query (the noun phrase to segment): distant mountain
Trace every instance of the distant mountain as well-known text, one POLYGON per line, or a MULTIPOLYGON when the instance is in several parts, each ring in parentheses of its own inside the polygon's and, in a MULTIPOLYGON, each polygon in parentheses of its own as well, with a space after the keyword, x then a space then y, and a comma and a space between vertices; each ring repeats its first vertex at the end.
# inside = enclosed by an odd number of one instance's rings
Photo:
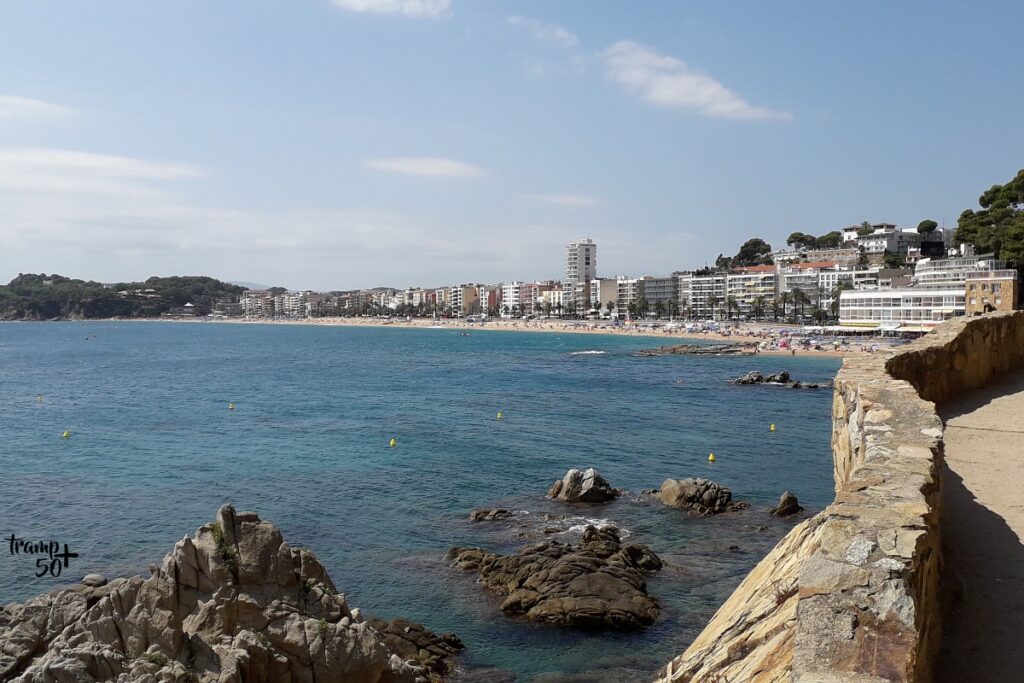
POLYGON ((271 286, 263 284, 251 282, 233 281, 229 281, 229 284, 238 286, 253 290, 266 290, 271 288, 271 286))

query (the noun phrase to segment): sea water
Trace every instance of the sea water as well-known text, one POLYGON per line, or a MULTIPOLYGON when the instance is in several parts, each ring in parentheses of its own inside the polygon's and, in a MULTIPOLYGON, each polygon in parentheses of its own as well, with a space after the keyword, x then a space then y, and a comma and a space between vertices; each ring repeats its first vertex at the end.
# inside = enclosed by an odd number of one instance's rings
POLYGON ((466 644, 464 669, 499 668, 524 681, 641 681, 686 647, 740 580, 796 521, 771 518, 765 511, 788 488, 811 513, 831 501, 832 485, 829 444, 831 391, 731 385, 727 381, 748 371, 789 370, 798 381, 827 382, 840 365, 837 359, 799 356, 633 356, 634 351, 670 342, 658 339, 562 333, 536 333, 286 325, 132 322, 0 324, 0 603, 22 600, 97 572, 110 577, 142 573, 228 501, 280 526, 288 543, 313 550, 352 605, 380 618, 407 617, 440 632, 456 632, 466 644), (522 531, 544 514, 567 515, 556 538, 572 541, 585 523, 616 524, 633 541, 650 545, 670 566, 647 581, 664 609, 657 623, 641 633, 603 634, 538 625, 502 615, 499 600, 447 565, 443 554, 453 544, 509 552, 533 539, 522 531), (691 517, 639 495, 668 478, 711 477, 753 506, 747 511, 708 518, 691 517), (545 500, 544 493, 569 467, 595 467, 626 494, 612 504, 568 507, 545 500), (55 541, 76 555, 59 576, 39 576, 33 559, 9 553, 7 537, 55 541), (468 522, 469 510, 494 505, 520 511, 514 522, 468 522))

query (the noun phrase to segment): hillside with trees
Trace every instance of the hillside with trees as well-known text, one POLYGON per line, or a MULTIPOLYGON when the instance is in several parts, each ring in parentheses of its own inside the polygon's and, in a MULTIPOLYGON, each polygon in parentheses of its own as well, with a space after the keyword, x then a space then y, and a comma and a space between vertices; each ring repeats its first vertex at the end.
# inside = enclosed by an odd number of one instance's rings
POLYGON ((960 215, 955 240, 957 244, 973 244, 979 253, 994 252, 997 258, 1005 260, 1011 268, 1024 272, 1024 168, 1006 185, 994 185, 979 197, 980 210, 967 209, 960 215))
POLYGON ((19 320, 99 319, 116 317, 143 318, 158 317, 175 307, 193 304, 196 315, 207 315, 218 300, 236 300, 245 288, 203 276, 151 277, 144 282, 107 284, 68 278, 60 275, 32 274, 21 274, 9 283, 0 287, 0 320, 19 320))

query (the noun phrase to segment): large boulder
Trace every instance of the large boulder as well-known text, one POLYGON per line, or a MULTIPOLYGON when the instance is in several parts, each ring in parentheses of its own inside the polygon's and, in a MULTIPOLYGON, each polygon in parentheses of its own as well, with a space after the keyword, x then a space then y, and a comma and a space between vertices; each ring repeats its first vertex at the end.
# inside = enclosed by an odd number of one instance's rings
POLYGON ((768 512, 775 516, 790 516, 798 513, 803 510, 799 503, 796 495, 787 490, 780 497, 779 503, 768 512))
POLYGON ((697 514, 706 515, 717 514, 728 511, 734 511, 748 507, 748 503, 732 501, 732 494, 730 490, 710 480, 702 478, 689 478, 681 480, 666 479, 656 495, 659 500, 668 506, 688 510, 697 514))
POLYGON ((563 478, 555 482, 550 488, 547 494, 549 498, 571 502, 585 502, 592 503, 609 501, 620 495, 620 491, 613 488, 596 469, 592 468, 581 470, 573 468, 567 471, 563 478))
POLYGON ((292 683, 421 683, 435 678, 458 642, 436 636, 437 648, 423 648, 426 658, 388 639, 389 629, 378 630, 347 604, 317 559, 307 550, 288 547, 277 527, 260 519, 255 513, 238 513, 229 505, 218 510, 216 521, 181 539, 149 578, 117 579, 105 584, 97 580, 42 595, 23 604, 6 605, 0 612, 0 679, 29 683, 111 681, 225 683, 288 681, 292 683))
POLYGON ((659 612, 658 601, 646 593, 646 572, 660 569, 663 563, 648 547, 636 544, 622 546, 617 528, 588 526, 578 546, 551 540, 525 547, 514 555, 492 554, 478 548, 452 548, 448 556, 459 570, 479 572, 481 585, 504 598, 500 608, 508 614, 520 615, 539 622, 590 629, 634 630, 653 624, 659 612))

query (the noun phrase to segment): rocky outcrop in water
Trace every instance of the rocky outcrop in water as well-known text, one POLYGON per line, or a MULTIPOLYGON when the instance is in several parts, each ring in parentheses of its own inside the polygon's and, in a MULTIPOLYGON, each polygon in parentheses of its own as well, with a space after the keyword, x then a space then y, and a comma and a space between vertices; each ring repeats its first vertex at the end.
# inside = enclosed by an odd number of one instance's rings
POLYGON ((501 508, 484 508, 480 509, 475 509, 470 512, 469 520, 474 522, 485 521, 492 521, 506 519, 513 517, 513 512, 507 509, 501 508))
POLYGON ((815 383, 807 383, 793 380, 788 371, 783 370, 776 373, 765 375, 757 371, 751 371, 740 377, 733 380, 732 383, 738 385, 765 385, 786 386, 790 388, 801 389, 816 389, 821 387, 822 385, 815 383))
POLYGON ((622 545, 616 527, 596 528, 590 525, 584 532, 580 543, 576 545, 550 540, 523 548, 515 555, 492 554, 478 548, 451 548, 449 558, 459 570, 479 572, 482 585, 489 590, 505 597, 501 605, 502 610, 511 615, 520 615, 536 621, 587 629, 633 630, 651 625, 660 613, 658 601, 646 593, 646 572, 660 570, 663 561, 646 546, 636 544, 622 545))
POLYGON ((733 502, 731 490, 720 485, 710 480, 702 478, 689 478, 681 480, 666 479, 655 495, 663 503, 668 506, 688 510, 697 514, 704 515, 718 514, 723 512, 740 510, 750 507, 746 502, 733 502))
POLYGON ((800 512, 804 509, 799 505, 798 499, 796 495, 787 490, 780 497, 779 503, 768 512, 775 516, 790 516, 800 512))
POLYGON ((620 495, 620 491, 613 488, 595 468, 589 468, 582 471, 574 468, 567 471, 564 477, 553 484, 547 493, 547 497, 568 502, 583 502, 592 503, 609 501, 620 495))
POLYGON ((690 344, 668 345, 653 349, 646 349, 635 351, 633 355, 639 357, 649 357, 669 355, 730 355, 749 354, 754 352, 756 345, 747 343, 739 343, 737 344, 716 344, 704 345, 690 344))
POLYGON ((460 645, 454 636, 437 636, 418 626, 401 622, 366 622, 336 589, 320 562, 308 551, 287 546, 278 528, 252 513, 237 513, 230 505, 219 509, 216 520, 178 542, 161 567, 151 566, 152 576, 107 581, 101 576, 88 576, 89 582, 0 609, 0 679, 28 683, 115 681, 119 683, 272 683, 422 683, 440 679, 460 645))

